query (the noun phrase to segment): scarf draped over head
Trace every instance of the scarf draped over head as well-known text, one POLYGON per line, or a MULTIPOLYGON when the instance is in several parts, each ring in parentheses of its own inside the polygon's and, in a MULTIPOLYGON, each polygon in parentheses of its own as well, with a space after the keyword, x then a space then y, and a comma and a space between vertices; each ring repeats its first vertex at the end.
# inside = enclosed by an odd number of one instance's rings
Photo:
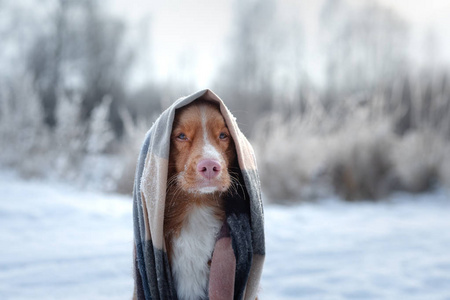
MULTIPOLYGON (((259 285, 265 254, 263 209, 262 205, 259 176, 257 171, 254 153, 251 145, 239 129, 235 119, 221 99, 210 90, 203 90, 189 96, 179 99, 161 114, 147 133, 140 154, 136 170, 133 195, 133 215, 135 247, 134 252, 135 286, 135 297, 140 300, 159 299, 177 299, 175 288, 170 269, 163 232, 164 216, 171 134, 173 122, 176 110, 198 99, 210 101, 218 104, 235 144, 240 172, 240 183, 243 188, 234 193, 228 193, 224 198, 226 217, 225 222, 216 242, 211 264, 211 270, 209 287, 221 286, 221 282, 234 275, 233 299, 255 299, 259 285), (229 243, 232 260, 235 264, 234 274, 216 274, 216 270, 230 270, 230 268, 222 268, 230 254, 225 252, 229 243)), ((215 292, 210 290, 208 294, 215 292)))

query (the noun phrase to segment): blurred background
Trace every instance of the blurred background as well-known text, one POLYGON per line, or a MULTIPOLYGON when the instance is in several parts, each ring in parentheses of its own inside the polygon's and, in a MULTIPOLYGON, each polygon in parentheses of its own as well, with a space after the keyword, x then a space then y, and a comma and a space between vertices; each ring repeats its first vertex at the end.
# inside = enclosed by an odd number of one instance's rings
POLYGON ((130 193, 137 154, 145 132, 160 113, 178 98, 204 88, 211 88, 225 101, 256 148, 265 194, 274 201, 304 201, 337 193, 346 200, 379 199, 395 191, 423 192, 437 186, 450 186, 450 89, 449 74, 450 58, 449 19, 446 14, 450 7, 447 1, 330 0, 286 1, 166 1, 162 3, 88 0, 1 0, 0 5, 0 121, 1 166, 17 170, 22 177, 56 178, 84 187, 89 186, 103 190, 130 193))
POLYGON ((0 0, 0 299, 130 299, 133 286, 132 263, 133 234, 131 196, 136 160, 146 132, 162 111, 180 97, 209 87, 224 100, 255 149, 263 190, 267 252, 259 299, 450 299, 450 196, 450 2, 446 0, 248 0, 244 1, 172 0, 159 1, 85 0, 0 0))

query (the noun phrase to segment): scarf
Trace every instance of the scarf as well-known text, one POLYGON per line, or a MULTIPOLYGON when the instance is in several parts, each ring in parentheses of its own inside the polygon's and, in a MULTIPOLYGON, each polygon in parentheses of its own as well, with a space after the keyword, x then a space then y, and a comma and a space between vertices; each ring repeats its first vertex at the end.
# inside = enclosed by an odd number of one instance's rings
POLYGON ((235 119, 220 98, 211 91, 207 89, 179 99, 160 115, 147 133, 138 160, 135 176, 133 195, 134 255, 135 289, 135 297, 140 300, 159 299, 164 300, 177 298, 166 249, 163 230, 165 201, 166 194, 171 131, 176 109, 183 107, 194 101, 201 99, 218 103, 222 114, 235 144, 240 172, 240 184, 242 188, 238 193, 228 193, 224 198, 226 218, 216 242, 211 263, 210 286, 220 286, 220 281, 234 275, 234 299, 256 299, 265 256, 264 227, 264 220, 259 177, 257 170, 255 156, 251 145, 239 129, 235 119), (217 274, 212 270, 221 270, 222 265, 229 263, 230 254, 235 265, 234 274, 217 274))

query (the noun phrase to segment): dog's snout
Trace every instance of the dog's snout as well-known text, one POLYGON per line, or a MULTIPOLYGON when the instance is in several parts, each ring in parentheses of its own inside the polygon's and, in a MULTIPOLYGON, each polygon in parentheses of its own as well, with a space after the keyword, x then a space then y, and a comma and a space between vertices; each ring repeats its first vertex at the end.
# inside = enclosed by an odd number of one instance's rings
POLYGON ((214 178, 218 176, 221 170, 221 167, 219 162, 215 160, 210 159, 206 159, 201 161, 200 161, 197 166, 197 171, 204 177, 209 180, 214 178))

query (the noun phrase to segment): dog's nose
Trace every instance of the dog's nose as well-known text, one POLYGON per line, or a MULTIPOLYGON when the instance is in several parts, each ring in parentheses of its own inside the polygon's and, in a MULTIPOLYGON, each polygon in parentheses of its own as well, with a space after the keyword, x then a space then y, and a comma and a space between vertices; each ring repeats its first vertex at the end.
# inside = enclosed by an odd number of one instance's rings
POLYGON ((200 174, 204 177, 209 180, 214 178, 218 176, 220 172, 221 168, 219 162, 211 159, 207 159, 200 161, 197 166, 197 169, 200 174))

